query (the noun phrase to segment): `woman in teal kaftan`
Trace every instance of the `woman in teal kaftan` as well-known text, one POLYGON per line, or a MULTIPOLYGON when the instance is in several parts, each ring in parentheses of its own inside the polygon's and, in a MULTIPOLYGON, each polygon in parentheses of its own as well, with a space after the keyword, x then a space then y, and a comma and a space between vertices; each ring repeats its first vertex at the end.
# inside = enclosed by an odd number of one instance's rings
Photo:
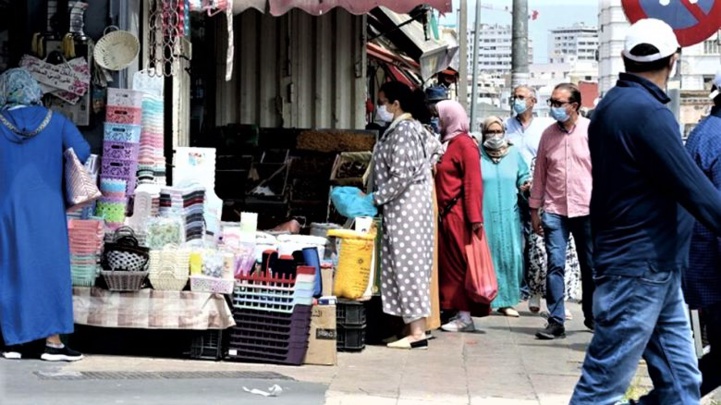
POLYGON ((529 187, 530 178, 529 169, 519 151, 506 141, 503 121, 497 117, 490 117, 484 121, 482 128, 483 138, 481 142, 481 169, 484 193, 483 198, 483 213, 485 220, 485 229, 497 277, 499 290, 498 295, 490 306, 507 316, 518 317, 518 312, 512 308, 521 301, 521 288, 523 277, 523 246, 518 203, 517 205, 519 191, 529 187))

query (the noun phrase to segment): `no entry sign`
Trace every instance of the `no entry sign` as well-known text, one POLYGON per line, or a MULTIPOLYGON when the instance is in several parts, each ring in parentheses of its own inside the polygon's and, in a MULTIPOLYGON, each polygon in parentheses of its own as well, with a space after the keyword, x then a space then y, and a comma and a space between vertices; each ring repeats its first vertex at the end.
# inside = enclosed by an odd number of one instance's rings
POLYGON ((622 0, 623 10, 632 24, 643 18, 652 18, 663 20, 673 28, 681 46, 690 46, 704 41, 714 35, 721 27, 721 0, 622 0))

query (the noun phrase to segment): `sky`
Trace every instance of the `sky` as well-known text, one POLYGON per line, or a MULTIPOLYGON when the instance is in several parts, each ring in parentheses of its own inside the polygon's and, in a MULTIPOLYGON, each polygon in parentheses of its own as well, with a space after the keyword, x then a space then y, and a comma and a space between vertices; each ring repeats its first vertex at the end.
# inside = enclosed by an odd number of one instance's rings
MULTIPOLYGON (((534 21, 529 21, 529 37, 533 38, 534 48, 534 63, 547 63, 548 40, 549 30, 554 28, 570 26, 577 22, 582 22, 587 25, 598 26, 598 0, 528 0, 529 13, 533 10, 538 11, 538 19, 534 21)), ((482 7, 481 14, 481 22, 489 24, 511 24, 511 13, 504 10, 507 6, 511 10, 512 0, 481 0, 482 7)), ((441 24, 456 25, 460 0, 452 0, 455 12, 441 18, 441 24)), ((468 23, 470 28, 475 21, 476 0, 468 0, 468 23)))

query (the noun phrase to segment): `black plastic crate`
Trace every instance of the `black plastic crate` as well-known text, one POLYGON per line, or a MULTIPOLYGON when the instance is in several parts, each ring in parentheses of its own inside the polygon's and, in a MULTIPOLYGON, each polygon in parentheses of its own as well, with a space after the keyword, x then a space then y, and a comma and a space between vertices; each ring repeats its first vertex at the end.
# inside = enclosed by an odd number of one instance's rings
POLYGON ((209 330, 200 332, 192 338, 190 353, 190 358, 194 359, 219 361, 225 357, 227 352, 226 339, 225 335, 226 331, 222 330, 209 330))
POLYGON ((359 352, 364 350, 366 345, 365 340, 366 325, 354 326, 347 326, 337 325, 337 350, 343 352, 359 352))
POLYGON ((348 326, 361 326, 366 324, 366 310, 363 302, 344 300, 340 299, 337 303, 336 308, 336 321, 337 325, 348 326))

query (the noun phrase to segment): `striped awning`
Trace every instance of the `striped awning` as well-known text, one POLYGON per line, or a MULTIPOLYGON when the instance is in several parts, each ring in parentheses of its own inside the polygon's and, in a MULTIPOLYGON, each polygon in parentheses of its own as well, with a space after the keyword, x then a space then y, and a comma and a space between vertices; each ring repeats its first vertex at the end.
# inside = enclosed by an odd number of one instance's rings
POLYGON ((343 8, 350 13, 356 15, 365 14, 377 7, 382 6, 401 14, 409 12, 419 5, 427 5, 443 13, 448 13, 452 11, 452 0, 234 0, 233 5, 233 9, 235 14, 241 13, 247 9, 252 8, 264 12, 269 9, 271 15, 276 16, 280 16, 295 8, 301 9, 309 14, 318 16, 324 14, 337 7, 343 8))

